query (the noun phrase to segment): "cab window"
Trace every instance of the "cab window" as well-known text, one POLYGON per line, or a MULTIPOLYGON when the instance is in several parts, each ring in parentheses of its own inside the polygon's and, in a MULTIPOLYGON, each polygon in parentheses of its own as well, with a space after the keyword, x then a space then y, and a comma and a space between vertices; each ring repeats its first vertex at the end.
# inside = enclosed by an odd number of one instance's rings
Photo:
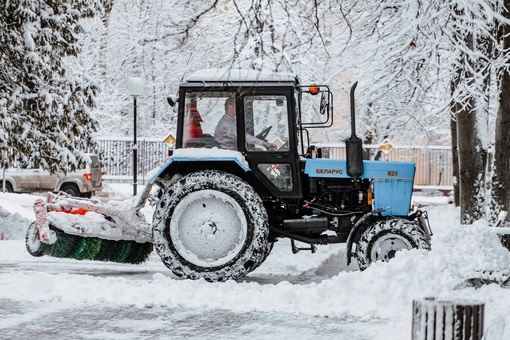
MULTIPOLYGON (((220 148, 237 149, 237 143, 235 139, 232 142, 228 139, 228 146, 223 145, 227 137, 223 137, 218 131, 218 125, 226 113, 226 104, 227 100, 235 101, 234 92, 187 92, 185 98, 183 128, 182 134, 183 138, 183 148, 220 148)), ((232 139, 236 137, 236 129, 232 128, 232 139)))
POLYGON ((254 95, 250 96, 245 96, 243 100, 245 118, 245 133, 246 149, 254 151, 272 151, 276 150, 283 151, 288 151, 289 132, 288 121, 288 107, 287 98, 282 95, 254 95), (268 142, 272 144, 271 149, 264 145, 264 141, 268 142))

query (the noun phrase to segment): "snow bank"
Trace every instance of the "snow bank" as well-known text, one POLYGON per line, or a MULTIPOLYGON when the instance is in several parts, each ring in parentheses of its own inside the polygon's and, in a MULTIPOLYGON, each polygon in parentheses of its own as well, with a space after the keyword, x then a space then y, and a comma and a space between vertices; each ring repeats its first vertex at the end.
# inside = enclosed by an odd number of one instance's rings
POLYGON ((32 208, 33 202, 37 197, 32 195, 1 193, 0 191, 0 240, 17 240, 24 239, 26 230, 32 221, 35 220, 32 208))
MULTIPOLYGON (((185 308, 217 308, 240 312, 259 311, 296 313, 310 315, 343 317, 366 321, 382 322, 380 339, 406 338, 410 334, 412 300, 427 297, 443 299, 470 299, 486 303, 486 326, 503 316, 507 324, 505 338, 510 338, 510 307, 508 303, 510 292, 496 284, 485 285, 477 289, 466 284, 465 279, 480 276, 482 271, 497 273, 504 278, 509 273, 510 252, 503 248, 493 229, 487 227, 486 223, 480 222, 472 226, 459 226, 458 209, 448 205, 440 204, 428 208, 433 232, 432 251, 415 250, 398 253, 395 259, 387 263, 376 263, 363 272, 341 268, 345 247, 341 245, 319 247, 318 254, 302 253, 293 256, 288 246, 282 247, 284 241, 278 243, 266 262, 241 282, 211 283, 178 279, 165 268, 153 252, 148 263, 138 266, 85 262, 63 259, 34 258, 25 253, 23 240, 0 242, 0 263, 13 265, 11 270, 0 271, 0 299, 48 303, 128 305, 144 306, 181 306, 185 308), (23 263, 41 263, 39 271, 23 271, 23 263), (97 271, 106 270, 107 275, 89 275, 82 272, 91 266, 97 271), (135 279, 124 272, 150 272, 149 277, 135 279), (330 275, 320 276, 319 269, 315 273, 313 267, 329 271, 330 275), (296 283, 300 276, 307 277, 303 283, 296 283), (406 334, 395 338, 395 334, 406 334), (319 278, 314 281, 312 274, 319 278)), ((0 196, 2 220, 6 221, 6 210, 22 216, 24 207, 7 206, 6 196, 0 196)))

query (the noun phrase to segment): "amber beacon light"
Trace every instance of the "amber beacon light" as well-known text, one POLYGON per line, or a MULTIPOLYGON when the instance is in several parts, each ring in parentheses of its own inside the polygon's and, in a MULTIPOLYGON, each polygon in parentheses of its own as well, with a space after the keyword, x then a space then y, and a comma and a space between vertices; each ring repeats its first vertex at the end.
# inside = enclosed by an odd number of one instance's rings
POLYGON ((319 87, 320 86, 315 85, 311 85, 309 88, 309 93, 313 95, 317 95, 320 92, 319 87))

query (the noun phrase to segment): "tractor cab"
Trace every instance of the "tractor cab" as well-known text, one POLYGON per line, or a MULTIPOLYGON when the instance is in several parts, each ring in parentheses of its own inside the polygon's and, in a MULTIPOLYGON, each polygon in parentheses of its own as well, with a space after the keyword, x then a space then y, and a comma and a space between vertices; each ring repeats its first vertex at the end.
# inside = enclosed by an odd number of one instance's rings
MULTIPOLYGON (((298 176, 300 172, 299 159, 305 154, 304 139, 306 144, 308 135, 306 128, 301 122, 300 106, 304 87, 299 85, 295 77, 288 74, 241 70, 210 70, 193 73, 180 87, 176 148, 201 148, 233 150, 242 152, 258 182, 263 182, 272 196, 283 198, 295 198, 302 197, 302 184, 298 176)), ((328 88, 326 98, 330 99, 331 95, 328 88)), ((319 94, 320 87, 314 87, 319 94)), ((215 150, 210 150, 211 156, 215 150)))

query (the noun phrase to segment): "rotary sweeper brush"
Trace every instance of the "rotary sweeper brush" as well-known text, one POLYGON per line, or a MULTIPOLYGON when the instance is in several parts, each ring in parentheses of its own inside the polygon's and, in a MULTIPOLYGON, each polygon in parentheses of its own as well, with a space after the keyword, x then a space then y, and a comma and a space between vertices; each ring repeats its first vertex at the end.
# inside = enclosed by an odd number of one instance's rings
POLYGON ((144 262, 154 247, 164 264, 176 275, 184 278, 217 281, 242 278, 264 262, 276 241, 283 238, 290 239, 292 253, 307 250, 314 254, 317 244, 346 243, 346 260, 356 259, 361 271, 376 261, 389 261, 398 250, 429 249, 431 233, 426 212, 413 209, 411 204, 415 167, 412 162, 378 161, 365 160, 360 139, 356 137, 354 118, 354 85, 351 89, 351 137, 346 140, 347 159, 327 159, 325 150, 311 143, 309 129, 333 127, 333 95, 327 85, 301 85, 294 75, 250 70, 229 69, 200 71, 190 75, 180 87, 178 100, 167 98, 171 105, 178 103, 175 146, 172 157, 154 173, 143 192, 130 201, 102 203, 96 200, 72 198, 68 196, 49 194, 46 201, 38 200, 34 205, 36 220, 28 230, 26 241, 28 251, 35 256, 46 255, 69 258, 134 263, 144 262), (148 201, 154 204, 154 214, 150 225, 139 211, 148 201), (304 107, 316 109, 317 114, 301 114, 304 107))
POLYGON ((47 255, 57 257, 84 260, 94 260, 136 264, 144 262, 153 250, 152 235, 149 225, 136 207, 133 207, 130 201, 105 204, 99 201, 72 197, 63 193, 56 194, 48 193, 46 201, 39 199, 34 202, 34 211, 37 219, 29 226, 26 237, 26 246, 29 253, 34 256, 47 255))

